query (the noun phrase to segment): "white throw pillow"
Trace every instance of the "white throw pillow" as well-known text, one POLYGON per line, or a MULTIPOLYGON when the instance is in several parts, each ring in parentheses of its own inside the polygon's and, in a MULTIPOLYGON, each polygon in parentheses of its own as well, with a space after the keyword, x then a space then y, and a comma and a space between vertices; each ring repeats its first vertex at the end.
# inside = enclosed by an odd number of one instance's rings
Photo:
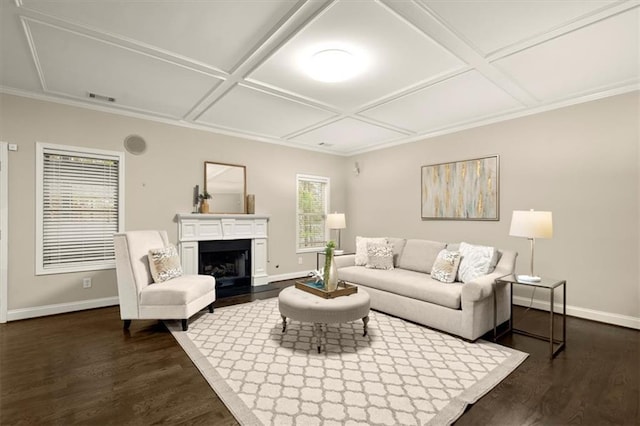
POLYGON ((148 255, 149 265, 151 274, 155 283, 160 283, 183 275, 179 257, 175 246, 172 244, 163 248, 149 250, 148 255))
POLYGON ((452 251, 444 249, 439 252, 439 253, 433 265, 431 272, 431 277, 436 280, 447 283, 452 283, 455 281, 459 266, 460 265, 461 255, 459 251, 452 251))
POLYGON ((368 258, 367 243, 387 243, 387 238, 382 237, 380 238, 369 238, 357 236, 356 239, 356 244, 355 265, 360 266, 365 266, 367 262, 368 258))
POLYGON ((459 280, 464 283, 469 282, 478 277, 491 273, 495 268, 497 261, 498 251, 493 247, 474 245, 462 242, 459 248, 462 257, 461 260, 458 273, 459 280))
POLYGON ((389 270, 394 269, 393 262, 393 245, 389 243, 375 243, 369 242, 367 245, 368 258, 365 267, 372 269, 380 269, 389 270))

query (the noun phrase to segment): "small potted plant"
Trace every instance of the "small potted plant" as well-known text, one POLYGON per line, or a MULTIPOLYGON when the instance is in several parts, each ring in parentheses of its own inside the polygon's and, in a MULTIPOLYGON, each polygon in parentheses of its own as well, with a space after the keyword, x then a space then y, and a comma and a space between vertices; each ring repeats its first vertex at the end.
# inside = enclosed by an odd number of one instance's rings
POLYGON ((199 209, 200 213, 209 213, 209 205, 208 200, 212 198, 210 194, 206 191, 202 194, 198 194, 198 198, 200 201, 200 205, 199 209))

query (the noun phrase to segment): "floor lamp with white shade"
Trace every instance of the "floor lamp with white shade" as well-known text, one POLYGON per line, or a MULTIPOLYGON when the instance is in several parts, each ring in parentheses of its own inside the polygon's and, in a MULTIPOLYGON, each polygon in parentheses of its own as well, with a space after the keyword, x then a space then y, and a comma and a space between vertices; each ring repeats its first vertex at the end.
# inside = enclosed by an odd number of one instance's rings
POLYGON ((518 281, 533 282, 537 282, 541 281, 541 277, 534 275, 534 260, 535 238, 551 238, 553 234, 552 216, 552 212, 548 211, 537 211, 531 210, 527 211, 517 210, 513 212, 509 235, 519 237, 524 237, 530 240, 531 253, 530 266, 530 275, 517 275, 518 281))

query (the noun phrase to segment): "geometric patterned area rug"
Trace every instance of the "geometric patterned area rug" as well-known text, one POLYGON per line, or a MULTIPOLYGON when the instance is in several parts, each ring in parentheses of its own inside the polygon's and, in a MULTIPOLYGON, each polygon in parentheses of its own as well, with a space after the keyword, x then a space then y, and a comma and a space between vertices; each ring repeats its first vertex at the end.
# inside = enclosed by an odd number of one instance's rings
POLYGON ((485 341, 469 342, 375 311, 371 311, 367 337, 363 337, 362 321, 327 326, 322 353, 318 354, 313 336, 313 325, 289 320, 284 335, 277 298, 215 309, 214 314, 204 313, 191 321, 187 332, 182 332, 177 322, 166 322, 171 332, 217 394, 242 425, 433 425, 450 424, 463 414, 466 406, 478 400, 520 365, 528 354, 485 341))

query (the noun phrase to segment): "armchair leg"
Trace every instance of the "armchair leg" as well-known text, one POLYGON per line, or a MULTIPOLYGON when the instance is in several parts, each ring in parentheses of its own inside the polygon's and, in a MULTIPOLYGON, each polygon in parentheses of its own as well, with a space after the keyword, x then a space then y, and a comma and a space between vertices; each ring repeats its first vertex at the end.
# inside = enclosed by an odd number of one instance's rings
POLYGON ((188 329, 188 319, 182 319, 181 321, 182 325, 182 329, 183 331, 187 331, 188 329))
POLYGON ((129 319, 125 319, 124 321, 123 328, 124 330, 128 330, 131 324, 131 320, 129 319))
POLYGON ((213 313, 214 311, 214 306, 213 301, 208 307, 209 313, 213 313))

